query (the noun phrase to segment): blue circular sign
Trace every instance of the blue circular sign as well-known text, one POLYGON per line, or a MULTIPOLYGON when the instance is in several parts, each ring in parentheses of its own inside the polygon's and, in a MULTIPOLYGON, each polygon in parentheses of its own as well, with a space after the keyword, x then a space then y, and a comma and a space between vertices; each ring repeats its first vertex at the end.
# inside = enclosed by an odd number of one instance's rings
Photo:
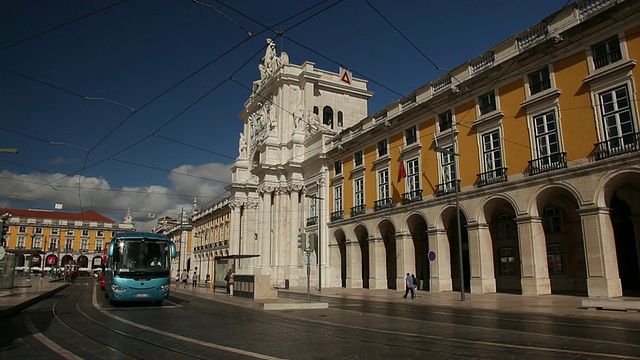
POLYGON ((430 261, 434 261, 436 258, 436 253, 433 251, 429 251, 428 256, 428 258, 430 261))

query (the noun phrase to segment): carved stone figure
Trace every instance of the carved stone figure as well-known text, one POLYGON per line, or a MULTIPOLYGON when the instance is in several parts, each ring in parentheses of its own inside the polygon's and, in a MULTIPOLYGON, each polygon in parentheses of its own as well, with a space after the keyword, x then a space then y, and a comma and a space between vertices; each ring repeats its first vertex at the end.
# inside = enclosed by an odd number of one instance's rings
POLYGON ((241 132, 240 134, 239 145, 239 153, 240 157, 246 157, 246 153, 247 147, 246 139, 244 133, 241 132))

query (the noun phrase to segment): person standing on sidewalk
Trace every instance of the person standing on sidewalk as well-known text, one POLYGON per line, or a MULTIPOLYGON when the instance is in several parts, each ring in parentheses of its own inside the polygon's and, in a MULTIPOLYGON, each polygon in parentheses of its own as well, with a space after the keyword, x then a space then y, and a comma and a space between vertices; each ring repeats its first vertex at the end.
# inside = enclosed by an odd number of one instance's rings
POLYGON ((405 281, 406 289, 405 293, 403 297, 407 298, 408 293, 411 292, 411 298, 414 299, 415 297, 414 281, 413 278, 409 272, 408 274, 407 272, 405 281))
POLYGON ((184 269, 180 277, 183 284, 183 287, 186 288, 186 284, 189 276, 187 270, 188 269, 184 269))
POLYGON ((194 272, 192 276, 192 286, 194 289, 197 285, 197 282, 198 278, 197 271, 194 271, 194 272))

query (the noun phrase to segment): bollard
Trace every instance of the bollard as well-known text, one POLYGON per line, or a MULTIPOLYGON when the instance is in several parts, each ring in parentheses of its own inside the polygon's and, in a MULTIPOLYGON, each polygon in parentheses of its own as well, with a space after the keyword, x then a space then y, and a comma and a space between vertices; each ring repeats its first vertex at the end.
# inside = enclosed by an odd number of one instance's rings
POLYGON ((233 283, 229 285, 230 289, 230 296, 233 296, 233 283))

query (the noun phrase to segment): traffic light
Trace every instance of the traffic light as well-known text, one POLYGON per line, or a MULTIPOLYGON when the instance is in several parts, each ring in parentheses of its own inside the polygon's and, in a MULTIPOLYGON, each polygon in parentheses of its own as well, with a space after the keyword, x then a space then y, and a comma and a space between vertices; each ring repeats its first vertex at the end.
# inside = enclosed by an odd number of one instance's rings
POLYGON ((305 250, 306 248, 306 233, 303 232, 298 234, 298 248, 305 250))
POLYGON ((1 231, 0 236, 0 244, 4 247, 6 243, 5 240, 5 236, 8 232, 9 228, 9 219, 10 215, 7 213, 3 214, 5 215, 0 216, 1 227, 0 230, 1 231))
POLYGON ((309 239, 309 248, 313 251, 317 251, 317 234, 315 233, 310 233, 308 237, 309 239))

